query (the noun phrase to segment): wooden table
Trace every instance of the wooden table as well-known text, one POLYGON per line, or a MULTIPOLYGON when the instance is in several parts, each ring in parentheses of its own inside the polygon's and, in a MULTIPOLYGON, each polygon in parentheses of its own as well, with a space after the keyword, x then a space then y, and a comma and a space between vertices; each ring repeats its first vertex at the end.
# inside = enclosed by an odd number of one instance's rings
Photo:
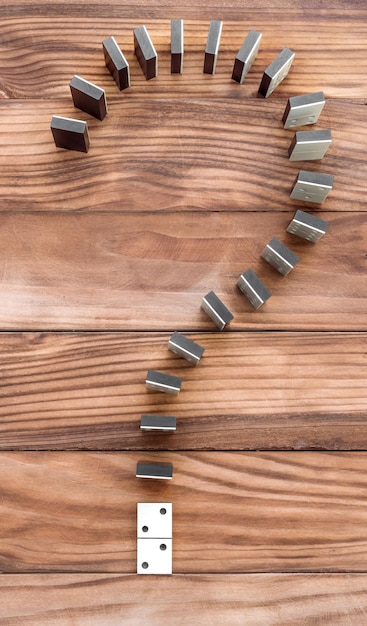
POLYGON ((59 2, 13 0, 0 6, 0 128, 0 397, 0 625, 255 625, 316 624, 340 626, 367 624, 367 432, 366 421, 367 277, 366 198, 367 9, 360 0, 276 0, 272 3, 249 0, 186 1, 183 7, 172 0, 59 2), (136 504, 145 500, 174 503, 173 577, 136 576, 136 504), (333 144, 321 162, 289 163, 286 152, 294 133, 283 129, 281 120, 288 96, 324 90, 327 102, 316 128, 332 130, 333 144), (89 155, 55 149, 49 126, 53 114, 88 120, 91 142, 89 155), (103 123, 73 108, 68 83, 75 73, 105 88, 110 111, 103 123), (335 175, 335 186, 321 208, 290 200, 289 193, 299 169, 335 175), (114 34, 131 66, 132 88, 120 94, 104 65, 101 41, 114 34), (256 96, 264 69, 285 45, 297 53, 289 76, 268 100, 256 96), (134 56, 132 30, 145 23, 159 53, 159 77, 147 83, 134 56), (326 236, 316 246, 284 232, 297 208, 310 210, 330 223, 326 236), (250 27, 264 33, 259 54, 243 86, 230 80, 234 58, 250 27), (259 258, 264 246, 275 235, 302 257, 299 266, 285 279, 259 258), (274 294, 263 308, 255 312, 236 287, 237 277, 251 266, 274 294), (220 334, 200 308, 202 296, 213 289, 236 315, 228 330, 220 334), (210 18, 225 20, 216 76, 202 75, 203 57, 210 18), (175 329, 206 347, 202 361, 196 369, 167 350, 168 339, 175 329), (170 19, 185 18, 186 51, 183 75, 170 75, 170 19), (183 376, 183 388, 177 399, 145 389, 148 368, 183 376), (139 427, 142 412, 175 414, 179 423, 175 435, 141 434, 139 427), (136 479, 137 460, 173 462, 175 476, 171 482, 136 479))

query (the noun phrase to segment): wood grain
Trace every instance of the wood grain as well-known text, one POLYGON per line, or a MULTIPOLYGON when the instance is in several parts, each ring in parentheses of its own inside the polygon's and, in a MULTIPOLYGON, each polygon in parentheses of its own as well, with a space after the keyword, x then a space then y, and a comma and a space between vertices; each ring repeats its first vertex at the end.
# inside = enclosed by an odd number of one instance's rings
MULTIPOLYGON (((263 13, 278 12, 284 16, 284 9, 293 9, 287 12, 287 18, 292 19, 292 15, 301 11, 304 18, 308 16, 308 10, 314 14, 314 8, 318 9, 317 13, 323 14, 328 6, 330 18, 334 18, 338 14, 334 9, 344 8, 342 14, 350 12, 358 12, 363 15, 364 0, 324 0, 321 6, 317 0, 308 0, 306 8, 303 0, 274 0, 265 3, 258 0, 231 0, 230 4, 225 0, 213 0, 210 7, 202 0, 186 0, 181 8, 185 11, 187 9, 195 9, 203 15, 211 15, 220 9, 224 15, 229 15, 233 9, 239 14, 240 9, 251 9, 263 13)), ((58 3, 51 3, 47 0, 38 0, 37 4, 32 0, 14 0, 11 5, 4 5, 1 9, 1 15, 8 16, 26 14, 42 14, 47 12, 50 16, 63 14, 63 10, 58 3)), ((141 5, 135 2, 121 5, 120 0, 107 0, 103 5, 97 0, 83 0, 85 14, 93 17, 113 11, 113 16, 123 15, 136 17, 137 12, 141 13, 141 5)), ((178 9, 176 0, 164 0, 158 5, 156 0, 145 0, 144 6, 149 8, 149 13, 156 11, 158 15, 163 15, 167 10, 178 9)), ((68 14, 81 16, 76 7, 73 0, 65 0, 68 14)))
POLYGON ((0 490, 2 530, 0 541, 0 568, 1 572, 103 572, 134 573, 136 569, 136 502, 173 502, 173 572, 182 573, 314 572, 366 572, 367 474, 367 453, 272 452, 268 453, 205 452, 197 453, 110 453, 25 452, 0 454, 1 485, 0 490), (173 481, 155 481, 135 478, 136 462, 141 459, 174 463, 173 481))
POLYGON ((366 623, 366 462, 366 400, 366 222, 365 107, 367 95, 367 10, 362 0, 229 0, 141 1, 14 0, 0 5, 0 330, 33 332, 0 332, 0 625, 114 626, 147 624, 281 626, 285 624, 355 626, 366 623), (136 577, 136 502, 162 500, 174 502, 174 577, 136 577), (323 89, 328 102, 316 128, 331 128, 334 143, 321 163, 289 163, 286 151, 294 133, 282 130, 281 119, 287 97, 323 89), (306 208, 288 197, 299 168, 335 175, 335 187, 318 214, 331 223, 327 236, 315 247, 284 234, 295 208, 306 208), (89 119, 91 151, 87 156, 55 149, 49 127, 52 114, 89 119), (110 112, 102 124, 72 107, 68 84, 75 72, 104 87, 110 112), (104 65, 101 41, 113 33, 130 61, 133 88, 120 95, 104 65), (290 75, 268 101, 256 97, 263 70, 285 45, 297 53, 290 75), (159 54, 159 78, 146 82, 133 54, 132 29, 143 22, 148 28, 159 54), (302 257, 298 268, 285 280, 258 259, 263 246, 276 235, 302 257), (259 54, 243 86, 231 81, 232 62, 250 27, 264 32, 259 54), (238 275, 251 265, 274 294, 262 311, 254 312, 235 286, 238 275), (213 288, 236 315, 230 331, 217 334, 200 309, 202 295, 213 288), (194 369, 167 351, 168 336, 179 329, 207 347, 200 367, 194 369), (146 391, 143 379, 149 366, 183 375, 184 385, 176 400, 146 391), (171 76, 169 68, 169 19, 185 18, 186 52, 183 76, 171 76), (140 434, 137 424, 144 410, 177 414, 179 430, 168 438, 140 434), (203 76, 203 55, 210 18, 225 20, 216 76, 203 76), (155 483, 134 478, 137 460, 172 461, 175 479, 155 483), (261 448, 278 451, 249 452, 261 448))
POLYGON ((188 575, 162 579, 129 575, 40 575, 0 576, 0 623, 9 626, 65 626, 71 624, 79 626, 120 626, 122 622, 128 626, 160 626, 164 624, 173 624, 181 626, 195 626, 199 620, 203 626, 214 626, 220 614, 220 623, 224 626, 283 626, 289 624, 336 626, 353 626, 365 623, 367 611, 366 576, 356 574, 294 575, 188 575))
POLYGON ((154 215, 38 214, 0 215, 0 247, 2 251, 0 262, 0 327, 4 330, 78 330, 213 330, 213 324, 200 309, 202 298, 211 288, 221 297, 235 316, 231 329, 366 330, 367 275, 366 270, 366 214, 319 214, 330 221, 329 231, 317 245, 311 244, 284 232, 292 216, 287 213, 185 214, 173 213, 161 219, 154 215), (259 257, 262 249, 273 236, 278 236, 300 256, 301 262, 286 279, 259 257), (236 286, 238 276, 251 266, 274 294, 262 309, 255 311, 236 286))
POLYGON ((307 9, 303 3, 294 4, 290 11, 283 2, 282 9, 274 9, 270 4, 264 9, 264 3, 255 3, 246 9, 242 3, 232 4, 227 2, 204 7, 162 3, 145 10, 132 4, 106 2, 102 4, 83 3, 83 15, 77 5, 69 3, 67 13, 59 3, 46 4, 43 11, 40 4, 28 8, 24 4, 2 7, 0 14, 1 41, 0 62, 2 68, 0 89, 3 98, 39 98, 41 84, 43 99, 67 94, 68 84, 73 74, 77 73, 113 91, 113 84, 104 64, 101 43, 104 38, 113 34, 123 49, 131 66, 133 88, 140 94, 145 93, 150 99, 155 96, 174 92, 178 95, 213 96, 243 93, 255 97, 264 70, 283 47, 291 47, 297 54, 290 76, 277 90, 277 96, 284 97, 324 89, 328 97, 363 98, 367 97, 367 89, 364 78, 367 71, 367 29, 365 6, 358 10, 358 3, 333 10, 327 6, 307 9), (144 21, 159 54, 159 73, 158 80, 146 82, 134 56, 132 31, 144 21), (234 59, 246 35, 251 27, 264 33, 258 56, 244 86, 232 85, 231 78, 234 59), (170 77, 170 18, 185 18, 185 48, 184 75, 177 77, 170 77), (209 23, 212 18, 224 20, 224 24, 216 76, 203 76, 204 53, 209 23))
POLYGON ((0 334, 1 385, 0 390, 0 449, 87 449, 154 450, 217 449, 359 449, 367 447, 366 398, 367 333, 263 333, 190 334, 206 351, 200 364, 194 368, 167 350, 170 333, 150 334, 105 334, 0 334), (170 372, 183 378, 182 390, 178 398, 148 391, 144 386, 147 369, 170 372), (177 415, 178 427, 176 434, 169 435, 140 433, 140 415, 150 413, 177 415))
MULTIPOLYGON (((167 98, 147 101, 132 91, 110 99, 108 115, 103 123, 74 108, 66 85, 63 98, 38 101, 0 100, 0 211, 95 211, 134 212, 230 211, 248 212, 291 211, 306 204, 291 200, 289 196, 295 179, 300 169, 331 174, 335 177, 334 187, 321 209, 328 211, 365 211, 366 183, 365 149, 367 131, 361 120, 366 112, 363 102, 328 101, 316 128, 332 129, 333 144, 321 162, 289 162, 287 152, 295 131, 283 130, 281 121, 286 99, 269 100, 250 98, 234 82, 227 98, 212 97, 188 99, 187 94, 181 99, 167 98), (50 130, 51 118, 53 114, 88 120, 92 149, 86 154, 56 148, 50 130)), ((308 210, 319 210, 320 206, 306 203, 308 210)))

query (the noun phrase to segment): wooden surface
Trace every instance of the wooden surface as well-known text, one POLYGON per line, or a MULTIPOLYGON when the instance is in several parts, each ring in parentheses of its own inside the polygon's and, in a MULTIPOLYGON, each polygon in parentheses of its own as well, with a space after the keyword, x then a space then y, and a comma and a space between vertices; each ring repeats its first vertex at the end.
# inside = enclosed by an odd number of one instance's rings
POLYGON ((217 328, 200 309, 202 297, 212 289, 223 299, 235 317, 229 328, 239 330, 367 330, 367 217, 365 213, 322 213, 318 214, 329 220, 329 232, 315 245, 284 232, 294 214, 280 212, 223 214, 219 213, 172 213, 163 217, 155 215, 47 214, 0 214, 1 281, 0 322, 4 330, 163 330, 167 331, 204 330, 212 331, 217 328), (301 260, 292 273, 284 278, 259 257, 264 247, 275 234, 294 250, 301 260), (238 276, 251 266, 272 292, 272 297, 264 307, 256 312, 236 286, 238 276))
POLYGON ((114 572, 133 573, 136 569, 136 502, 173 502, 174 545, 173 554, 175 573, 310 572, 366 572, 367 541, 365 531, 367 521, 366 474, 367 452, 344 453, 306 452, 246 453, 216 452, 145 452, 144 460, 175 463, 173 481, 152 481, 134 477, 137 461, 141 460, 141 452, 127 453, 25 452, 1 453, 0 464, 2 480, 0 488, 2 528, 0 566, 1 572, 114 572))
POLYGON ((280 332, 187 334, 206 349, 199 366, 193 367, 167 349, 170 333, 15 333, 0 335, 0 360, 2 364, 0 399, 0 449, 113 449, 200 450, 293 449, 367 449, 366 333, 286 333, 280 332), (145 389, 145 380, 148 368, 179 375, 183 380, 181 393, 177 398, 145 389), (178 427, 175 434, 141 433, 140 415, 151 412, 177 415, 178 427))
POLYGON ((116 626, 123 623, 129 626, 160 626, 164 623, 192 626, 200 616, 200 622, 205 626, 218 623, 228 626, 240 626, 244 623, 254 626, 269 626, 301 623, 307 626, 318 624, 325 626, 351 626, 364 623, 366 607, 365 576, 356 574, 312 575, 227 575, 224 580, 212 575, 178 575, 164 580, 164 593, 147 578, 130 575, 62 575, 31 575, 0 576, 0 601, 5 602, 0 623, 7 626, 38 625, 41 624, 62 626, 66 624, 116 626), (9 603, 9 597, 17 599, 9 603))
MULTIPOLYGON (((54 211, 152 212, 210 212, 287 211, 286 219, 305 203, 290 201, 289 194, 300 167, 335 176, 335 187, 324 206, 326 211, 365 211, 365 152, 366 134, 359 121, 365 116, 365 105, 360 100, 352 107, 348 101, 328 100, 317 129, 331 128, 333 141, 322 162, 288 162, 288 149, 295 130, 284 130, 281 121, 286 102, 286 96, 272 100, 259 99, 234 81, 216 95, 210 86, 205 98, 194 92, 189 99, 186 88, 190 81, 185 72, 180 79, 185 89, 180 98, 172 77, 166 91, 151 99, 149 90, 145 97, 133 94, 133 90, 139 93, 139 85, 133 86, 130 93, 116 96, 114 87, 106 88, 107 95, 113 91, 109 104, 109 113, 103 123, 74 108, 66 89, 61 99, 46 99, 35 106, 34 100, 5 100, 0 103, 0 165, 4 182, 0 189, 0 211, 54 211), (90 128, 91 151, 87 154, 56 150, 50 135, 49 124, 53 114, 87 120, 90 128), (24 116, 24 127, 19 128, 19 106, 24 116), (19 179, 33 183, 19 185, 19 179)), ((84 74, 91 78, 91 73, 86 70, 84 74)), ((199 73, 201 84, 206 84, 199 73)))
POLYGON ((59 2, 16 0, 0 8, 0 625, 65 626, 241 624, 260 626, 293 624, 343 626, 367 624, 366 564, 367 374, 367 232, 366 199, 367 8, 360 0, 275 0, 271 2, 214 0, 211 4, 190 0, 179 6, 172 0, 59 2), (143 501, 173 502, 173 577, 136 576, 136 503, 143 501), (286 152, 294 133, 283 129, 281 119, 288 97, 324 89, 327 104, 315 129, 330 129, 334 140, 322 162, 289 163, 286 152), (88 120, 91 139, 89 155, 55 149, 49 127, 52 114, 88 120), (105 88, 110 112, 102 123, 73 108, 67 83, 75 73, 105 88), (290 189, 300 168, 335 175, 335 187, 321 207, 289 200, 290 189), (131 66, 132 88, 119 94, 104 65, 101 41, 114 34, 131 66), (268 100, 256 96, 263 70, 285 45, 297 53, 288 77, 268 100), (132 28, 146 24, 159 54, 159 77, 146 83, 133 53, 132 28), (301 207, 329 221, 328 234, 315 246, 284 232, 295 211, 301 207), (234 57, 251 27, 264 33, 259 53, 243 86, 230 80, 234 57), (301 262, 287 278, 282 277, 259 258, 263 247, 275 235, 299 255, 301 262), (256 313, 236 287, 238 276, 251 266, 273 292, 272 298, 256 313), (200 309, 202 296, 214 289, 236 316, 225 332, 220 334, 200 309), (186 52, 182 77, 169 74, 170 18, 185 18, 186 52), (202 75, 203 55, 210 18, 225 20, 216 76, 202 75), (195 368, 166 349, 172 331, 182 331, 206 348, 202 362, 195 368), (145 376, 149 367, 182 376, 182 391, 177 398, 145 390, 145 376), (139 424, 143 411, 177 415, 178 431, 172 435, 141 434, 139 424), (137 460, 169 461, 175 469, 172 482, 135 479, 137 460))

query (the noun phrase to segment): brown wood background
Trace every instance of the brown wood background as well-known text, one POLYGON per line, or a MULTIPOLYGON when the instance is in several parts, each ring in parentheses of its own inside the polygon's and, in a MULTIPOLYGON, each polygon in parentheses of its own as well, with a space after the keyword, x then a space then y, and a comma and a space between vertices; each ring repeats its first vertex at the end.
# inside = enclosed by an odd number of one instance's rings
POLYGON ((187 0, 182 7, 172 0, 57 2, 14 0, 0 5, 0 625, 114 626, 213 625, 282 626, 286 624, 356 626, 367 624, 367 397, 367 235, 366 198, 367 8, 360 0, 278 0, 260 3, 256 0, 187 0), (173 577, 136 576, 136 503, 143 501, 171 501, 174 510, 173 577), (334 143, 321 162, 289 163, 286 152, 294 132, 283 130, 281 120, 288 96, 323 90, 328 100, 316 128, 331 128, 334 143), (88 120, 92 146, 88 155, 55 149, 49 126, 53 114, 88 120), (110 112, 102 123, 73 108, 68 85, 74 72, 105 88, 110 112), (300 168, 335 175, 335 187, 320 208, 289 199, 293 181, 300 168), (101 41, 114 34, 131 64, 132 88, 120 94, 104 65, 101 41), (256 96, 263 70, 285 45, 297 52, 289 76, 268 100, 256 96), (315 246, 284 232, 296 208, 305 208, 331 222, 327 235, 315 246), (146 24, 159 54, 159 77, 146 83, 133 53, 133 27, 146 24), (234 58, 250 27, 264 33, 258 56, 243 86, 230 80, 234 58), (259 258, 263 247, 275 235, 302 257, 296 269, 284 279, 259 258), (264 308, 254 312, 236 287, 237 276, 251 266, 274 293, 264 308), (220 334, 199 308, 203 295, 213 288, 236 315, 229 329, 220 334), (225 20, 216 76, 202 75, 203 55, 210 18, 225 20), (182 331, 207 349, 196 369, 166 350, 172 331, 182 331), (181 392, 177 399, 145 390, 145 376, 148 368, 171 372, 184 378, 181 392), (186 51, 183 76, 170 75, 170 20, 174 18, 184 18, 186 51), (168 435, 139 433, 142 412, 170 413, 178 416, 178 432, 168 435), (137 460, 172 461, 175 475, 170 483, 135 479, 137 460))

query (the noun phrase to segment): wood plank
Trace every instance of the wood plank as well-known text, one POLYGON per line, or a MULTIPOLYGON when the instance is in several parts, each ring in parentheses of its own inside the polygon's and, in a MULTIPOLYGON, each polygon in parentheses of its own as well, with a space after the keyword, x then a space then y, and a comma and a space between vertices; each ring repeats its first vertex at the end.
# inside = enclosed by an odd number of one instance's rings
POLYGON ((178 624, 182 626, 191 626, 199 620, 203 626, 211 626, 216 623, 219 615, 222 626, 241 626, 244 622, 248 626, 283 626, 289 624, 336 626, 351 626, 364 623, 367 618, 366 576, 356 574, 294 575, 212 575, 176 576, 164 578, 110 575, 39 575, 26 575, 0 576, 0 623, 9 626, 52 626, 104 624, 102 626, 118 626, 122 623, 131 626, 160 626, 164 624, 178 624))
POLYGON ((1 485, 0 490, 2 530, 0 541, 0 569, 2 573, 71 572, 107 572, 136 573, 136 503, 146 501, 173 502, 173 572, 181 573, 314 572, 366 572, 367 474, 367 453, 346 453, 291 452, 265 453, 206 452, 196 453, 112 453, 22 452, 0 454, 1 485), (172 481, 155 481, 135 478, 136 461, 143 460, 173 462, 174 476, 172 481))
POLYGON ((332 10, 326 3, 324 8, 305 9, 304 3, 296 3, 291 11, 283 1, 279 8, 256 6, 244 7, 242 2, 235 5, 224 3, 216 9, 212 6, 178 6, 174 3, 153 6, 145 12, 132 4, 110 3, 83 3, 83 14, 78 5, 68 4, 67 13, 59 3, 32 6, 20 5, 5 6, 0 9, 0 26, 2 35, 0 53, 2 98, 39 98, 41 84, 43 98, 66 95, 68 83, 74 73, 84 75, 94 82, 110 89, 113 84, 104 66, 101 43, 104 38, 113 34, 124 50, 131 67, 134 89, 149 96, 165 93, 200 95, 221 95, 239 93, 255 96, 264 70, 282 48, 286 46, 296 50, 296 59, 289 78, 276 92, 282 97, 324 89, 328 97, 365 98, 367 93, 364 78, 367 72, 367 25, 365 4, 349 3, 332 10), (160 59, 158 80, 146 82, 134 56, 132 31, 144 21, 151 34, 160 59), (263 32, 263 39, 257 59, 243 87, 232 84, 231 77, 234 59, 247 33, 252 28, 263 32), (169 65, 170 43, 170 18, 185 18, 185 59, 183 76, 171 78, 169 65), (203 77, 203 58, 209 22, 215 14, 224 24, 216 76, 203 77))
POLYGON ((89 214, 4 214, 0 216, 0 246, 2 253, 0 264, 0 328, 4 330, 78 330, 213 330, 214 325, 200 309, 202 298, 211 288, 222 298, 235 316, 231 329, 366 330, 367 275, 366 270, 367 213, 321 214, 330 224, 329 231, 316 246, 284 232, 292 216, 288 213, 168 214, 163 219, 156 215, 89 214), (302 258, 292 274, 285 279, 259 257, 263 247, 276 234, 302 258), (252 266, 274 295, 259 311, 255 311, 236 286, 238 276, 252 266))
MULTIPOLYGON (((232 83, 229 97, 213 100, 206 92, 206 99, 167 99, 151 100, 148 109, 146 99, 136 97, 134 92, 114 98, 109 102, 109 114, 103 123, 74 108, 70 98, 30 101, 0 101, 0 211, 112 211, 116 212, 151 211, 155 212, 210 211, 293 211, 306 203, 291 200, 289 195, 300 168, 335 175, 334 187, 322 208, 328 211, 365 211, 366 183, 365 149, 367 130, 361 122, 365 112, 364 102, 352 104, 344 101, 328 101, 317 128, 332 129, 333 142, 322 162, 288 162, 288 149, 295 131, 283 130, 281 120, 285 106, 285 99, 267 100, 238 96, 237 84, 232 83), (55 148, 49 124, 53 114, 86 119, 90 125, 91 151, 87 154, 55 148)), ((307 208, 319 210, 320 206, 307 204, 307 208)))
MULTIPOLYGON (((209 13, 208 5, 202 0, 185 0, 181 7, 184 11, 196 9, 199 14, 213 16, 213 8, 217 13, 220 9, 225 15, 236 9, 238 15, 241 9, 252 9, 264 13, 271 13, 275 10, 288 9, 286 17, 291 17, 294 12, 300 13, 301 8, 306 17, 308 9, 317 9, 317 13, 324 14, 327 9, 331 20, 341 14, 333 9, 344 9, 343 13, 358 11, 363 14, 364 3, 360 0, 334 0, 324 0, 320 10, 320 3, 315 0, 307 0, 307 9, 304 5, 304 0, 274 0, 270 3, 265 3, 260 0, 232 0, 229 6, 227 0, 213 0, 209 13)), ((13 0, 12 5, 5 5, 1 7, 1 15, 5 16, 46 13, 51 16, 63 15, 59 3, 51 3, 47 0, 13 0)), ((137 10, 142 8, 137 1, 121 5, 118 0, 107 0, 102 4, 97 0, 81 0, 87 16, 97 17, 101 15, 109 15, 108 11, 113 11, 113 17, 124 16, 135 17, 137 10)), ((149 7, 149 16, 154 10, 161 16, 169 9, 178 8, 174 0, 164 0, 159 4, 154 0, 145 0, 144 6, 149 7)), ((68 14, 80 16, 80 12, 75 6, 74 0, 65 0, 68 14)))
POLYGON ((1 386, 0 397, 0 449, 121 449, 129 450, 246 449, 367 449, 367 428, 366 369, 367 333, 355 333, 237 333, 189 335, 207 350, 196 369, 166 349, 170 333, 152 334, 4 334, 0 335, 1 386), (182 390, 178 398, 145 390, 145 378, 148 369, 171 372, 183 378, 182 390), (166 435, 140 432, 140 416, 144 413, 169 414, 177 416, 177 433, 166 435))

